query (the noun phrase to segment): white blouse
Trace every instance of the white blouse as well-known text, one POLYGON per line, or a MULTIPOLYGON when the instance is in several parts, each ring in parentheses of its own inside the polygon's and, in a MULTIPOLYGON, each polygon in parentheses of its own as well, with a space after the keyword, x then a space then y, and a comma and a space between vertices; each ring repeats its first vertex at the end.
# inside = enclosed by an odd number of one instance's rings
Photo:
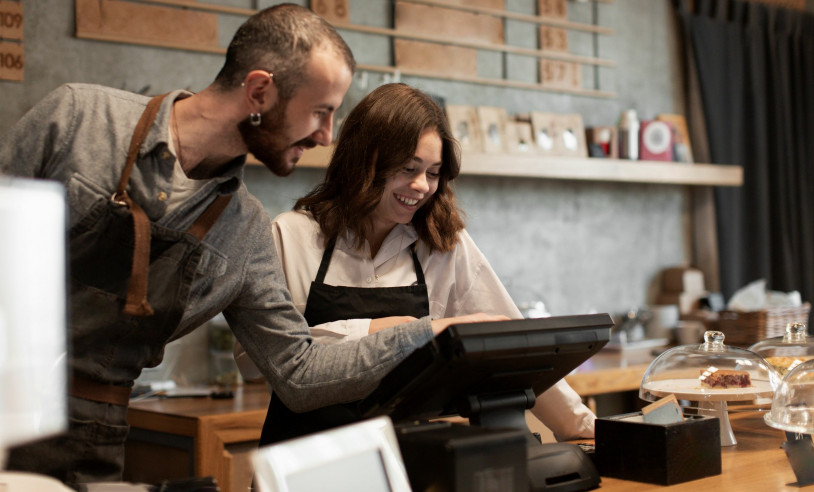
MULTIPOLYGON (((488 262, 464 229, 459 234, 459 240, 454 250, 447 253, 432 251, 420 241, 417 246, 417 256, 422 267, 428 289, 430 313, 432 320, 481 312, 489 314, 501 314, 513 319, 523 317, 488 262)), ((325 278, 325 284, 337 286, 366 287, 397 287, 416 283, 415 269, 409 247, 418 237, 413 225, 397 225, 385 239, 375 258, 371 259, 369 246, 366 241, 361 251, 354 249, 351 238, 343 236, 338 238, 325 278)), ((304 312, 311 283, 316 277, 324 250, 324 239, 318 224, 308 212, 294 211, 278 215, 273 222, 273 235, 293 302, 300 312, 304 312)), ((581 399, 563 379, 539 397, 532 411, 554 434, 558 440, 593 437, 595 415, 582 403, 581 399)), ((353 319, 331 322, 311 327, 312 334, 319 343, 335 343, 362 338, 368 334, 371 319, 353 319)), ((255 379, 260 375, 239 345, 235 350, 235 358, 245 379, 255 379)))

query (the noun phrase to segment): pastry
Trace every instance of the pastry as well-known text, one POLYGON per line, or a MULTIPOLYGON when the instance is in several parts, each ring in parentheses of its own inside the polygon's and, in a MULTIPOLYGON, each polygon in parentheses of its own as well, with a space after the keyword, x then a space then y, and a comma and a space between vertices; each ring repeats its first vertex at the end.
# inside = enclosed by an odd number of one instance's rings
POLYGON ((782 375, 784 375, 792 369, 803 362, 810 359, 810 357, 801 357, 779 356, 775 356, 771 357, 767 357, 766 360, 770 364, 782 375))
POLYGON ((701 370, 700 382, 702 386, 710 388, 745 388, 751 386, 751 379, 749 373, 745 371, 729 370, 721 369, 715 370, 701 370))

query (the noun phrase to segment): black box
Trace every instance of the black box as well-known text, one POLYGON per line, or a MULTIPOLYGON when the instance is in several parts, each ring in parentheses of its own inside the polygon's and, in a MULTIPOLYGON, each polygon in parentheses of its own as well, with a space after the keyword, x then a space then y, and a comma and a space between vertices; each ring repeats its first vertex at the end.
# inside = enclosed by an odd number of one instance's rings
POLYGON ((595 423, 596 463, 601 476, 665 485, 675 484, 721 473, 721 452, 720 427, 718 417, 685 415, 685 421, 668 424, 658 424, 646 423, 641 420, 641 411, 597 419, 595 423))
POLYGON ((412 489, 416 492, 429 490, 441 492, 488 490, 499 490, 503 492, 529 492, 527 469, 527 431, 516 429, 495 429, 444 422, 435 422, 426 424, 410 425, 401 425, 396 428, 399 445, 412 489))

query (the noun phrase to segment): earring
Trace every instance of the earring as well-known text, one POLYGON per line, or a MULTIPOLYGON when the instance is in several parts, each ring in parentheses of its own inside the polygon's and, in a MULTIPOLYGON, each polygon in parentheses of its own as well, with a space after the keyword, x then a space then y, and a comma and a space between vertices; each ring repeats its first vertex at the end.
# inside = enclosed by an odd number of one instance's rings
POLYGON ((250 113, 250 122, 252 126, 259 126, 261 123, 261 115, 258 111, 258 113, 250 113))

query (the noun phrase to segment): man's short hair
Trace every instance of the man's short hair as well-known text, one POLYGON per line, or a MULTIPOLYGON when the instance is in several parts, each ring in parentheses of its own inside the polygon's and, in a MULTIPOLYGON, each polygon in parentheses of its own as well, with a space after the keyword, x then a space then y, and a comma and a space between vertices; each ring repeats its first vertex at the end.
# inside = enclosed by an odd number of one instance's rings
POLYGON ((336 30, 326 21, 311 10, 295 4, 280 4, 263 10, 251 16, 236 32, 227 50, 225 63, 215 79, 215 85, 224 90, 232 89, 239 86, 251 70, 265 70, 273 73, 279 96, 283 100, 290 100, 299 86, 305 82, 305 71, 313 49, 325 46, 334 50, 338 58, 344 62, 352 73, 355 71, 355 61, 350 49, 336 30))

